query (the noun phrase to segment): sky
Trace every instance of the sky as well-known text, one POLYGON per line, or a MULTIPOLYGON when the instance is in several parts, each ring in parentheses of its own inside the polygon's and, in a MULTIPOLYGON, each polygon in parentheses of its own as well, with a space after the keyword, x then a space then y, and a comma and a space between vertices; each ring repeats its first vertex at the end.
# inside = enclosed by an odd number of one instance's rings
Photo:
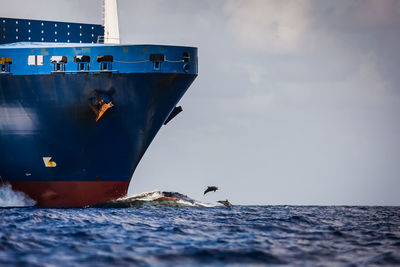
MULTIPOLYGON (((199 75, 180 102, 184 111, 166 126, 162 127, 137 168, 130 186, 129 195, 154 190, 177 191, 199 200, 211 203, 226 198, 234 204, 283 205, 400 205, 400 42, 400 1, 394 0, 169 0, 150 0, 144 1, 118 0, 121 42, 125 44, 165 44, 195 46, 199 48, 199 75), (202 192, 209 185, 217 185, 221 190, 203 196, 202 192)), ((101 0, 35 0, 0 0, 0 16, 88 23, 101 23, 101 0)))

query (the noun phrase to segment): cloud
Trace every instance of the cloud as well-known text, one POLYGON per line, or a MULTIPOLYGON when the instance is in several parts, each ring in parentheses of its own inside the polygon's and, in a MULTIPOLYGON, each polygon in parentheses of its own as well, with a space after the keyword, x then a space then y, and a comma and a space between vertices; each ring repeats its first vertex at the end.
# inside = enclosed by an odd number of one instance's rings
POLYGON ((400 21, 400 1, 394 0, 367 0, 363 1, 351 0, 341 1, 283 0, 228 0, 223 7, 223 13, 226 18, 226 28, 232 38, 234 43, 242 49, 246 49, 258 52, 273 54, 281 54, 301 52, 313 53, 317 49, 324 48, 328 49, 347 44, 357 43, 357 36, 361 34, 372 34, 377 35, 379 31, 397 31, 400 21))
POLYGON ((236 41, 241 45, 249 49, 254 49, 265 52, 289 52, 296 49, 308 24, 307 14, 309 9, 309 0, 298 1, 290 0, 286 1, 276 0, 269 1, 259 0, 238 0, 240 1, 228 0, 224 7, 224 13, 227 18, 226 27, 236 41))
POLYGON ((400 2, 396 0, 365 0, 367 1, 358 2, 358 5, 356 9, 354 9, 355 13, 355 19, 359 24, 361 26, 383 26, 381 27, 393 26, 395 21, 399 22, 400 2))

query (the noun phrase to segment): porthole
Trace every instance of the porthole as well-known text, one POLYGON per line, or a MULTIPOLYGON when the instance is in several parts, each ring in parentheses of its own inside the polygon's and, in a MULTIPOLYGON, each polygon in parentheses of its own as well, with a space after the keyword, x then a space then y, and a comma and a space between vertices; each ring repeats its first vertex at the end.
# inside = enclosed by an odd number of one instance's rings
POLYGON ((183 69, 185 73, 186 71, 186 74, 189 70, 189 65, 190 64, 186 63, 184 64, 183 65, 183 69))

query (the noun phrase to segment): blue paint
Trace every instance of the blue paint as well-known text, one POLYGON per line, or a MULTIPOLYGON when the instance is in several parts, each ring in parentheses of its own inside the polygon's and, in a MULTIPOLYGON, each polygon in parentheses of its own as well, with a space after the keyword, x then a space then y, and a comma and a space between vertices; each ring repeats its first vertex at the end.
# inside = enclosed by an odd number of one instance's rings
POLYGON ((11 73, 0 73, 0 175, 4 181, 129 181, 138 163, 163 123, 197 75, 197 48, 188 47, 150 45, 80 45, 23 43, 0 46, 0 57, 12 57, 11 73), (96 116, 88 104, 95 97, 94 90, 111 101, 115 106, 104 113, 99 122, 95 122, 96 116), (53 72, 53 66, 50 62, 51 56, 67 56, 66 72, 53 72), (98 55, 113 55, 112 71, 100 71, 100 64, 96 60, 98 55), (90 71, 78 72, 78 66, 73 57, 78 55, 88 55, 91 59, 89 66, 90 71), (44 55, 44 64, 40 66, 29 66, 28 55, 44 55), (165 54, 165 61, 160 63, 160 70, 154 70, 154 62, 150 60, 150 54, 165 54), (58 165, 54 168, 46 168, 43 162, 43 157, 51 157, 58 165), (183 61, 184 52, 191 55, 187 63, 183 61))
POLYGON ((68 60, 66 67, 66 72, 76 72, 78 69, 78 63, 74 63, 74 57, 80 55, 88 55, 91 59, 89 67, 92 72, 100 71, 100 63, 97 62, 97 56, 104 55, 113 55, 114 59, 113 66, 113 71, 121 73, 152 73, 155 71, 158 73, 178 73, 197 74, 197 48, 191 47, 168 46, 156 45, 114 45, 92 44, 65 44, 43 43, 18 43, 0 46, 0 57, 11 57, 13 62, 11 66, 11 73, 14 75, 27 75, 50 74, 53 70, 53 66, 50 62, 51 56, 67 56, 68 60), (154 61, 150 61, 150 55, 159 53, 165 54, 166 58, 165 62, 159 62, 160 66, 159 70, 154 70, 154 61), (44 65, 28 65, 28 55, 44 55, 44 65), (190 61, 184 63, 183 54, 190 53, 190 61), (186 71, 184 66, 188 66, 186 71))

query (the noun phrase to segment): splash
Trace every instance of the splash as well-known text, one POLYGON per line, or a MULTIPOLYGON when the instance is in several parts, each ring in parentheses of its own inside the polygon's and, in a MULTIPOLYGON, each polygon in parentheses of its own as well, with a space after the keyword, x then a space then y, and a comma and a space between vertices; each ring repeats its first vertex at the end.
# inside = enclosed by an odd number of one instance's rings
POLYGON ((145 207, 164 206, 193 207, 213 207, 218 206, 212 204, 200 202, 189 197, 183 194, 176 192, 168 192, 157 190, 149 192, 145 192, 140 194, 127 197, 101 204, 95 205, 95 207, 108 207, 113 208, 136 207, 145 207))
POLYGON ((22 192, 17 191, 13 191, 11 186, 10 184, 6 184, 1 186, 0 187, 0 207, 21 207, 32 206, 36 204, 37 203, 22 192))

